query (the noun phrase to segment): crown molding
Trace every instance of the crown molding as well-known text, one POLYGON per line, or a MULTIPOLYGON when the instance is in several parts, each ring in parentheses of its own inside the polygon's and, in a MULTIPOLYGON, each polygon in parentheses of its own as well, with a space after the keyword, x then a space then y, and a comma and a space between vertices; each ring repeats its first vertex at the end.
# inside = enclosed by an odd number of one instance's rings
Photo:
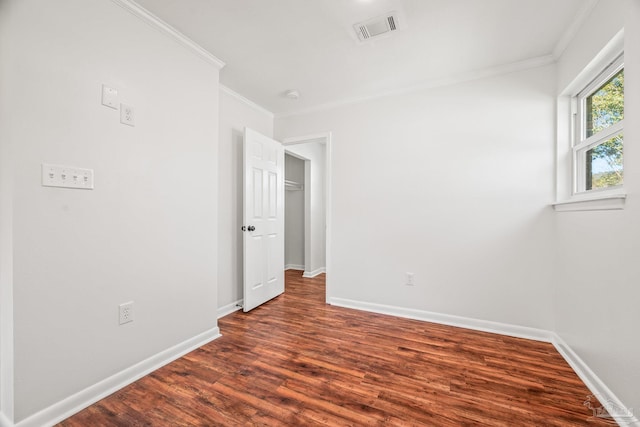
POLYGON ((256 110, 266 115, 273 120, 274 116, 274 113, 243 96, 226 86, 220 83, 219 86, 220 91, 225 93, 239 101, 256 110))
POLYGON ((170 25, 154 15, 150 12, 132 0, 110 0, 114 3, 153 27, 176 41, 182 46, 216 67, 220 70, 225 66, 225 63, 205 49, 186 36, 170 25))
POLYGON ((600 0, 585 0, 576 14, 575 18, 565 31, 554 48, 552 54, 555 59, 559 59, 585 22, 600 0))
POLYGON ((316 106, 284 113, 276 113, 274 118, 278 119, 330 110, 336 108, 370 101, 386 97, 442 87, 450 86, 458 84, 535 68, 552 64, 557 61, 552 54, 537 57, 526 60, 468 72, 456 74, 446 77, 424 81, 420 84, 390 91, 383 92, 369 96, 345 99, 340 101, 322 104, 316 106))

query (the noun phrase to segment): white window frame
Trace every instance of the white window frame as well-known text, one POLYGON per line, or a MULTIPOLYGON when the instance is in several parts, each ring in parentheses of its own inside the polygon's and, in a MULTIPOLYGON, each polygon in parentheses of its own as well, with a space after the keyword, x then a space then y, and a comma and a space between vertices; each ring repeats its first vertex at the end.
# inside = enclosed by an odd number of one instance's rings
POLYGON ((589 137, 586 136, 586 99, 590 96, 600 87, 624 68, 624 53, 603 69, 591 82, 572 98, 572 116, 573 122, 572 131, 572 154, 573 184, 572 192, 573 196, 592 194, 596 193, 604 197, 606 193, 619 193, 623 188, 624 184, 598 189, 586 190, 586 152, 599 145, 616 135, 623 133, 624 125, 624 119, 609 127, 589 137))
MULTIPOLYGON (((594 190, 577 193, 577 170, 573 147, 580 142, 576 140, 577 97, 589 86, 612 64, 624 54, 624 29, 620 29, 599 51, 593 51, 594 55, 574 76, 562 75, 560 81, 566 81, 567 86, 560 90, 557 98, 556 143, 556 195, 555 200, 551 205, 556 212, 621 210, 625 208, 627 194, 625 189, 620 186, 594 190)), ((562 69, 569 72, 575 64, 573 59, 565 61, 562 69)))

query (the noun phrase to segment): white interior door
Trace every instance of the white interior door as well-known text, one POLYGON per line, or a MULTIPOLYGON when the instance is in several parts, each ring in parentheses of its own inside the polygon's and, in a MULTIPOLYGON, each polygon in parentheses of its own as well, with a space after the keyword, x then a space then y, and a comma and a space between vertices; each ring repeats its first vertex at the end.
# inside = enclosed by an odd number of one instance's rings
POLYGON ((282 144, 245 127, 243 157, 244 179, 243 228, 243 249, 244 293, 243 310, 247 312, 284 292, 284 149, 282 144))

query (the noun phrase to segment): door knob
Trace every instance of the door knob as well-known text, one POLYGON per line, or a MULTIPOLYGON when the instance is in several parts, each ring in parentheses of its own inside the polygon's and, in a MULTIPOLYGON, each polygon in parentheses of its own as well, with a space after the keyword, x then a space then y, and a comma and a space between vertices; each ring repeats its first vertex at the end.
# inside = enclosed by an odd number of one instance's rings
POLYGON ((253 226, 249 226, 248 229, 248 231, 255 231, 255 227, 253 226))

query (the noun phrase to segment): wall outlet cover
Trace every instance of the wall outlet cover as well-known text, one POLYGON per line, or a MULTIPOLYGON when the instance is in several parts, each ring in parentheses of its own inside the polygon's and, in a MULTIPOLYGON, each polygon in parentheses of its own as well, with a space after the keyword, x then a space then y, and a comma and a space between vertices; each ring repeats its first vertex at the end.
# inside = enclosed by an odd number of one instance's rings
POLYGON ((123 124, 130 126, 135 126, 134 108, 132 106, 124 104, 120 104, 120 122, 123 124))
POLYGON ((406 274, 406 285, 409 286, 414 286, 415 284, 414 277, 414 273, 408 272, 406 274))
POLYGON ((133 301, 128 302, 119 305, 119 323, 120 325, 128 323, 133 322, 134 318, 133 305, 133 301))

